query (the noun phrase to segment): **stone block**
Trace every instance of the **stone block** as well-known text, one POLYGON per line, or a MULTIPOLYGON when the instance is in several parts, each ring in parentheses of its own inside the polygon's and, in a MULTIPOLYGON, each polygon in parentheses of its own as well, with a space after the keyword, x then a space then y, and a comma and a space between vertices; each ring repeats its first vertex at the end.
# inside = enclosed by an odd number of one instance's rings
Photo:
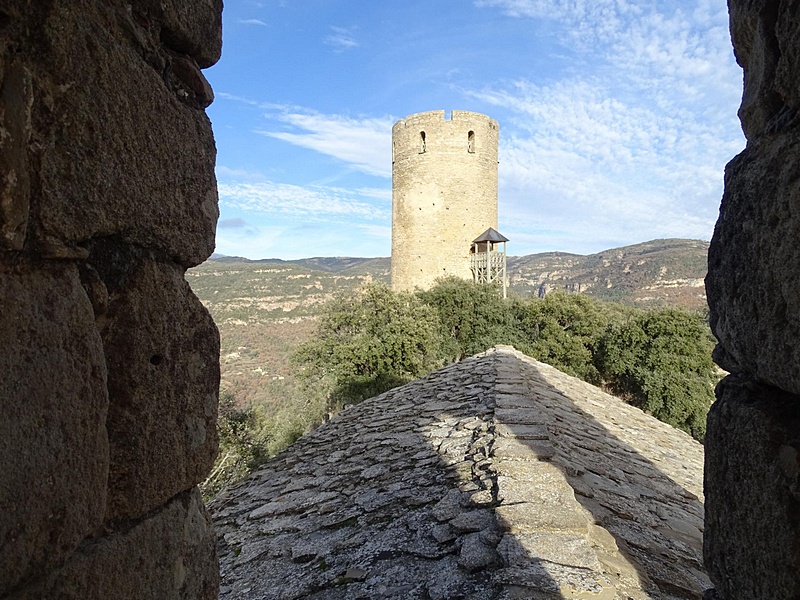
POLYGON ((498 506, 495 511, 501 529, 514 535, 538 532, 569 532, 584 535, 588 533, 589 523, 584 515, 573 507, 560 505, 546 505, 535 503, 518 503, 520 504, 504 505, 498 506))
POLYGON ((796 7, 792 3, 773 0, 755 2, 751 0, 730 0, 729 4, 731 19, 731 30, 737 60, 744 69, 744 90, 740 114, 744 130, 749 140, 754 140, 760 135, 779 131, 793 120, 795 112, 800 108, 800 90, 796 84, 800 75, 800 25, 796 7))
POLYGON ((748 0, 729 0, 731 31, 737 61, 744 70, 744 90, 739 114, 745 134, 749 140, 753 140, 764 133, 770 125, 784 110, 784 101, 775 85, 775 76, 780 58, 781 49, 776 36, 775 28, 779 2, 775 0, 756 1, 748 0))
POLYGON ((136 518, 156 508, 178 493, 192 487, 203 480, 211 467, 217 450, 216 420, 219 379, 219 339, 217 329, 210 316, 184 280, 182 268, 133 255, 112 246, 92 249, 91 260, 108 290, 108 309, 99 318, 108 367, 109 410, 108 423, 111 462, 107 519, 136 518))
POLYGON ((555 454, 555 449, 549 440, 535 440, 525 439, 519 440, 511 438, 500 438, 495 441, 492 451, 492 456, 499 460, 550 460, 555 454))
MULTIPOLYGON (((78 0, 67 3, 51 3, 43 17, 35 42, 48 59, 40 63, 33 76, 34 97, 31 144, 38 149, 36 159, 40 168, 36 178, 29 230, 42 256, 75 256, 75 250, 94 238, 116 236, 130 243, 157 250, 185 266, 197 265, 213 252, 215 227, 218 214, 216 184, 214 174, 215 151, 210 122, 201 107, 208 102, 199 71, 192 73, 185 60, 178 72, 171 68, 173 57, 163 49, 154 29, 139 22, 122 2, 100 3, 78 0), (191 81, 181 82, 189 73, 191 81)), ((167 5, 191 5, 175 1, 167 5)))
POLYGON ((712 582, 722 598, 733 600, 760 598, 775 600, 788 600, 800 597, 800 443, 800 398, 735 376, 728 376, 717 388, 718 399, 711 407, 705 444, 705 518, 704 559, 712 582))
POLYGON ((544 531, 526 534, 504 535, 497 549, 506 566, 522 566, 534 561, 545 561, 558 564, 601 571, 597 555, 585 536, 568 533, 544 531))
POLYGON ((776 87, 788 108, 793 111, 800 109, 800 88, 796 85, 800 77, 800 17, 796 4, 784 2, 780 3, 775 2, 770 5, 779 4, 775 28, 775 34, 779 51, 779 57, 776 72, 776 87))
POLYGON ((159 31, 158 38, 170 49, 190 56, 203 68, 209 67, 220 59, 222 44, 222 0, 135 0, 131 3, 133 15, 136 20, 147 24, 159 31))
POLYGON ((800 275, 797 270, 800 263, 800 219, 796 218, 797 207, 800 203, 800 179, 796 176, 800 156, 800 129, 777 137, 765 137, 751 145, 727 165, 725 177, 725 190, 720 213, 709 251, 709 269, 706 281, 711 326, 721 345, 714 357, 729 372, 747 371, 758 379, 800 395, 800 374, 796 367, 800 362, 800 318, 800 275))
POLYGON ((189 55, 196 60, 200 67, 205 68, 211 66, 220 59, 222 47, 222 0, 172 0, 160 3, 164 9, 164 17, 161 36, 165 43, 175 50, 189 55))
POLYGON ((39 581, 10 596, 7 600, 40 600, 44 598, 56 598, 63 600, 216 600, 219 586, 219 569, 216 557, 214 533, 198 490, 194 489, 178 496, 165 506, 127 530, 85 542, 63 567, 39 581))
POLYGON ((33 98, 30 71, 18 60, 7 59, 5 64, 0 54, 0 133, 0 204, 0 247, 12 250, 21 250, 25 241, 30 201, 30 180, 28 168, 28 142, 31 131, 31 109, 33 98))
POLYGON ((0 256, 0 335, 3 351, 0 356, 0 474, 0 597, 25 579, 60 565, 82 540, 100 525, 105 507, 108 466, 108 447, 105 423, 108 403, 105 385, 106 372, 100 336, 96 332, 93 311, 80 282, 76 267, 64 264, 52 265, 16 261, 12 266, 0 256))

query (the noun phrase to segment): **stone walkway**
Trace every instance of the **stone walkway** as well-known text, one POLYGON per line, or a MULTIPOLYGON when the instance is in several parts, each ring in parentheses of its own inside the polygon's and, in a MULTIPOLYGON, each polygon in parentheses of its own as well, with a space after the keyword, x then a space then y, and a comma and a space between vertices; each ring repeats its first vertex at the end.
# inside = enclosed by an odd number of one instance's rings
POLYGON ((504 346, 449 367, 346 410, 319 429, 307 435, 210 505, 219 537, 223 599, 473 599, 550 598, 646 599, 696 598, 710 585, 702 569, 702 446, 687 436, 596 388, 504 346))

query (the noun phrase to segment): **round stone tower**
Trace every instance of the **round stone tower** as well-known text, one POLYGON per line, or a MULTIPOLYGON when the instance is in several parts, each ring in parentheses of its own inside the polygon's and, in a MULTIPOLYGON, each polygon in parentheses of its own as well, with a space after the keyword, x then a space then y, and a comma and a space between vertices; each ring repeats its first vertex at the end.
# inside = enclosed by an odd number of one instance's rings
POLYGON ((430 288, 436 278, 449 275, 472 279, 470 264, 470 250, 473 240, 490 227, 497 229, 498 209, 498 123, 484 114, 454 110, 450 119, 446 119, 444 111, 430 111, 409 116, 395 123, 392 132, 392 235, 391 286, 396 291, 430 288))

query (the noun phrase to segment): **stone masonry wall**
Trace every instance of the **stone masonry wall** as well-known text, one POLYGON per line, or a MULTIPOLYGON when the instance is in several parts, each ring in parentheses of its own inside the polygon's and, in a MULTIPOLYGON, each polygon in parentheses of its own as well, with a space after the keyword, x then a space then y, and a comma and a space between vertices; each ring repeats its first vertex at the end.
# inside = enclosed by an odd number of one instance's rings
POLYGON ((218 574, 212 529, 196 487, 211 467, 217 448, 218 335, 213 322, 184 280, 185 269, 203 261, 213 250, 217 210, 214 172, 215 150, 210 124, 204 111, 214 96, 200 69, 216 63, 221 53, 221 0, 35 0, 2 0, 0 8, 0 374, 0 599, 217 598, 218 574))
POLYGON ((394 124, 392 134, 393 152, 392 193, 392 259, 391 274, 392 288, 399 291, 430 287, 436 278, 449 275, 472 279, 469 251, 472 241, 490 227, 497 228, 498 210, 498 123, 484 114, 462 111, 452 111, 451 119, 446 119, 444 111, 430 111, 409 116, 394 124))
POLYGON ((772 0, 729 0, 732 37, 737 60, 744 70, 744 93, 739 114, 748 147, 727 165, 723 202, 709 253, 709 270, 706 282, 712 328, 719 341, 714 359, 731 374, 717 387, 717 398, 708 417, 705 477, 706 509, 704 547, 706 565, 719 597, 728 600, 787 600, 800 598, 800 360, 800 245, 800 179, 800 87, 800 1, 772 0))

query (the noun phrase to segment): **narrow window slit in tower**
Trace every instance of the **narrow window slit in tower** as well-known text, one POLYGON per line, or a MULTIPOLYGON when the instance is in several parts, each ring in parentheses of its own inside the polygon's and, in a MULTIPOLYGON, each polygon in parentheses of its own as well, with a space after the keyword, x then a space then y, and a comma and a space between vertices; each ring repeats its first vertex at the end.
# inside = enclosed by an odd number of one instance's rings
POLYGON ((475 151, 475 135, 474 131, 470 130, 468 133, 468 152, 470 153, 474 153, 475 151))
POLYGON ((424 131, 420 131, 420 153, 424 153, 426 150, 426 135, 424 131))

